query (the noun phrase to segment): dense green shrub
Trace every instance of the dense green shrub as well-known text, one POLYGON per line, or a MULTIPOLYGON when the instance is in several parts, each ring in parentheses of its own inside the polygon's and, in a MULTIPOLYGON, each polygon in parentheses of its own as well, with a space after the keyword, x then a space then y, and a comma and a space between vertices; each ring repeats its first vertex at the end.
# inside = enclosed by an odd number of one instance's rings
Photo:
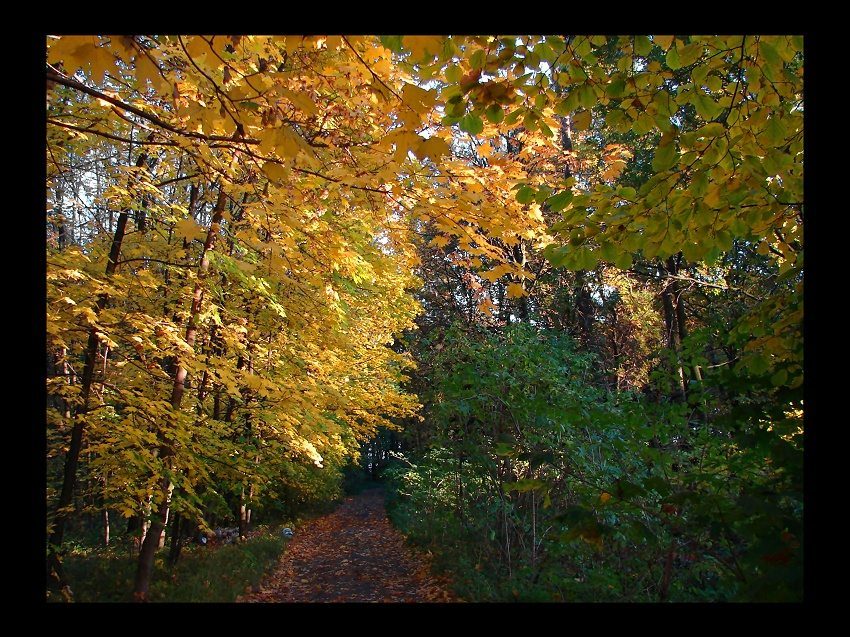
POLYGON ((431 440, 427 448, 399 455, 386 473, 391 477, 390 511, 395 523, 436 555, 436 564, 452 569, 459 594, 471 600, 612 601, 798 599, 802 590, 800 578, 801 499, 794 475, 773 469, 764 459, 779 448, 788 456, 800 456, 796 442, 778 438, 756 420, 757 409, 728 415, 695 387, 690 402, 654 402, 635 394, 607 392, 594 383, 594 360, 574 350, 568 337, 541 332, 527 326, 513 326, 500 333, 448 331, 441 348, 425 361, 430 389, 422 397, 431 440))

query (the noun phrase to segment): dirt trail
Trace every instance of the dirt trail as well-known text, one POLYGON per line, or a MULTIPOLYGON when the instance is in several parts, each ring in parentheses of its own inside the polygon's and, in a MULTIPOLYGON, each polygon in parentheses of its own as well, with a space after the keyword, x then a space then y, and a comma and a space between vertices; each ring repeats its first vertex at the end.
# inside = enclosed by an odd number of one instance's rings
POLYGON ((383 490, 372 489, 347 499, 332 513, 313 520, 300 527, 273 571, 265 578, 258 591, 244 595, 237 601, 250 603, 269 602, 448 602, 458 601, 448 590, 447 583, 430 575, 428 562, 405 546, 403 536, 391 526, 386 516, 383 490))

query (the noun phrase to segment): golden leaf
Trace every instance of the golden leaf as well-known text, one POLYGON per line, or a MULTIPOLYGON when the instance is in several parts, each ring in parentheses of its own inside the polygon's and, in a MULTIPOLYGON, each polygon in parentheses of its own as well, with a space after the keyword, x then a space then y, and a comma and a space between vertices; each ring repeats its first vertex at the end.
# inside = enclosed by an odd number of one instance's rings
POLYGON ((405 84, 402 93, 402 102, 418 113, 423 114, 429 111, 434 105, 436 101, 436 93, 432 91, 428 91, 412 84, 405 84))
POLYGON ((489 298, 485 298, 478 306, 479 311, 484 312, 491 314, 495 314, 498 308, 493 304, 489 298))
POLYGON ((293 158, 297 156, 300 150, 299 138, 296 132, 287 126, 280 129, 276 150, 278 155, 285 158, 293 158))
POLYGON ((436 137, 431 137, 420 144, 415 151, 416 155, 421 158, 428 157, 435 161, 441 156, 451 156, 451 150, 448 144, 443 139, 436 137))
POLYGON ((272 181, 279 183, 285 182, 289 175, 289 171, 283 166, 275 162, 266 162, 262 168, 263 173, 272 181))
POLYGON ((442 49, 444 37, 440 36, 404 36, 403 41, 404 47, 412 52, 413 60, 420 60, 429 54, 432 56, 439 54, 442 49))
POLYGON ((591 114, 589 110, 583 110, 573 115, 572 120, 572 124, 574 129, 578 131, 586 130, 590 126, 591 122, 591 114))
POLYGON ((669 35, 665 36, 659 35, 653 35, 653 41, 661 47, 665 51, 670 48, 670 44, 671 45, 675 36, 669 35))
POLYGON ((175 225, 175 234, 179 237, 183 237, 190 241, 197 239, 201 239, 206 237, 207 231, 196 223, 193 219, 189 218, 182 220, 175 225))
POLYGON ((481 274, 481 276, 491 282, 495 282, 497 280, 502 276, 506 274, 512 270, 512 266, 505 264, 501 264, 488 271, 481 274))
POLYGON ((200 61, 204 58, 211 52, 210 46, 204 38, 200 36, 192 36, 186 44, 186 50, 189 55, 196 63, 200 61))
POLYGON ((526 292, 520 283, 512 283, 507 286, 506 290, 508 298, 516 298, 524 296, 526 292))

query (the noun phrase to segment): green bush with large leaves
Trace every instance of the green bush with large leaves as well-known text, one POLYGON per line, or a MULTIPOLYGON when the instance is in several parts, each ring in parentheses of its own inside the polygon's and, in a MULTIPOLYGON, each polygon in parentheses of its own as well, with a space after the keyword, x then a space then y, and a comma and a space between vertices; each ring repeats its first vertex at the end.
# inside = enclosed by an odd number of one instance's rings
POLYGON ((801 596, 801 492, 793 466, 800 458, 799 446, 765 425, 758 399, 726 410, 712 404, 709 390, 702 393, 698 409, 687 402, 654 402, 642 395, 606 392, 594 384, 595 360, 575 350, 568 337, 516 324, 500 332, 450 330, 422 365, 431 389, 422 396, 426 405, 424 426, 434 429, 429 447, 398 458, 390 472, 394 491, 390 506, 393 519, 417 542, 428 546, 442 565, 451 566, 460 594, 473 600, 608 601, 795 600, 801 596))

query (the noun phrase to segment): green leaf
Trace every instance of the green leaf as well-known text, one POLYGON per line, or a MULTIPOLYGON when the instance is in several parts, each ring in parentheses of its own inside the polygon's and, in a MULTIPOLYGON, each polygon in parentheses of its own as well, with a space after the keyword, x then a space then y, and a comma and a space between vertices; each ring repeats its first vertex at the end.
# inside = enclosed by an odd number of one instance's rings
POLYGON ((632 125, 628 121, 626 115, 622 110, 616 109, 611 110, 605 117, 606 124, 612 128, 618 130, 625 125, 626 129, 632 125))
POLYGON ((504 111, 501 105, 495 103, 487 106, 485 110, 485 114, 488 120, 492 123, 497 124, 501 122, 504 118, 504 111))
POLYGON ((669 143, 656 149, 652 162, 652 168, 654 172, 659 173, 667 170, 673 167, 677 162, 679 157, 675 143, 669 143))
POLYGON ((446 68, 445 74, 448 81, 452 83, 456 83, 460 80, 462 73, 460 67, 457 65, 451 65, 446 68))
POLYGON ((461 95, 456 95, 449 99, 446 105, 446 115, 453 117, 457 117, 459 119, 464 116, 466 109, 466 103, 461 95))
POLYGON ((543 60, 548 62, 552 62, 557 56, 557 55, 550 45, 546 42, 542 42, 536 46, 534 50, 537 55, 543 60))
POLYGON ((636 54, 642 56, 648 55, 651 50, 652 46, 648 36, 640 35, 634 37, 634 49, 636 54))
POLYGON ((654 129, 656 127, 656 123, 653 117, 647 113, 641 113, 632 125, 632 130, 639 135, 643 135, 654 129))
POLYGON ((681 68, 682 64, 676 47, 671 47, 667 53, 665 59, 667 65, 670 69, 675 70, 681 68))
POLYGON ((469 113, 462 118, 459 125, 460 129, 472 135, 480 134, 483 130, 483 123, 479 116, 478 116, 473 113, 469 113))
POLYGON ((470 65, 473 69, 483 69, 485 65, 486 59, 486 54, 483 49, 479 49, 472 55, 469 61, 470 65))
POLYGON ((383 46, 392 51, 396 53, 400 53, 403 50, 402 39, 403 36, 399 35, 387 35, 385 36, 380 36, 380 40, 383 46))
POLYGON ((571 505, 564 512, 554 517, 553 521, 567 525, 572 527, 586 521, 595 519, 592 511, 584 507, 576 505, 571 505))
POLYGON ((787 381, 788 377, 787 371, 785 369, 781 369, 771 376, 771 383, 775 386, 780 386, 784 385, 787 381))
POLYGON ((758 46, 760 55, 771 65, 780 66, 783 64, 780 56, 774 46, 762 39, 760 39, 758 46))
POLYGON ((586 84, 577 89, 578 101, 579 106, 588 109, 592 108, 597 102, 596 94, 592 86, 586 84))
POLYGON ((535 195, 535 190, 530 187, 524 184, 516 193, 516 199, 519 203, 524 204, 530 203, 534 199, 535 195))
POLYGON ((516 482, 507 482, 503 484, 503 489, 506 493, 514 491, 521 492, 526 492, 528 491, 545 489, 549 486, 546 482, 536 479, 524 479, 516 482))
POLYGON ((552 191, 550 187, 544 185, 539 187, 535 194, 534 199, 538 204, 543 204, 546 199, 551 195, 552 191))
POLYGON ((561 192, 549 198, 546 203, 551 211, 559 212, 567 206, 573 198, 573 192, 569 189, 561 192))
POLYGON ((544 250, 544 257, 551 263, 553 267, 563 267, 569 253, 569 249, 564 246, 560 246, 553 244, 549 244, 544 250))
POLYGON ((505 122, 508 124, 512 124, 516 122, 523 114, 525 109, 517 108, 508 114, 505 118, 505 122))
POLYGON ((774 115, 769 118, 764 133, 765 137, 772 146, 779 146, 785 141, 786 133, 785 127, 782 121, 778 116, 774 115))
POLYGON ((643 486, 645 490, 653 490, 663 497, 669 494, 671 490, 670 485, 668 481, 658 476, 652 476, 643 481, 643 486))
POLYGON ((703 259, 708 249, 705 245, 697 243, 693 241, 687 241, 682 246, 682 251, 685 259, 691 262, 697 262, 703 259))
POLYGON ((614 261, 614 265, 618 268, 624 270, 630 269, 633 264, 633 262, 631 254, 623 253, 618 256, 614 261))
POLYGON ((587 248, 583 247, 574 252, 574 267, 578 270, 591 270, 597 266, 599 256, 587 248))
POLYGON ((536 469, 544 464, 549 464, 554 465, 556 460, 554 452, 550 451, 545 451, 533 455, 529 460, 529 465, 532 470, 536 469))
POLYGON ((718 122, 714 122, 705 125, 697 131, 695 131, 698 137, 716 137, 724 134, 726 130, 723 124, 718 122))
POLYGON ((625 91, 626 85, 625 80, 621 77, 617 76, 612 82, 610 82, 606 88, 606 94, 614 98, 622 96, 625 91))
POLYGON ((703 45, 699 43, 693 43, 684 47, 679 54, 679 59, 681 66, 689 66, 698 60, 701 56, 703 52, 703 45))
POLYGON ((693 69, 691 74, 691 78, 694 84, 698 86, 702 84, 706 77, 709 71, 708 65, 700 65, 693 69))
POLYGON ((693 103, 699 116, 706 120, 712 120, 724 109, 709 96, 700 90, 697 90, 689 101, 693 103))
POLYGON ((770 367, 770 361, 764 356, 760 354, 754 354, 745 359, 746 363, 752 374, 760 375, 767 371, 770 367))

